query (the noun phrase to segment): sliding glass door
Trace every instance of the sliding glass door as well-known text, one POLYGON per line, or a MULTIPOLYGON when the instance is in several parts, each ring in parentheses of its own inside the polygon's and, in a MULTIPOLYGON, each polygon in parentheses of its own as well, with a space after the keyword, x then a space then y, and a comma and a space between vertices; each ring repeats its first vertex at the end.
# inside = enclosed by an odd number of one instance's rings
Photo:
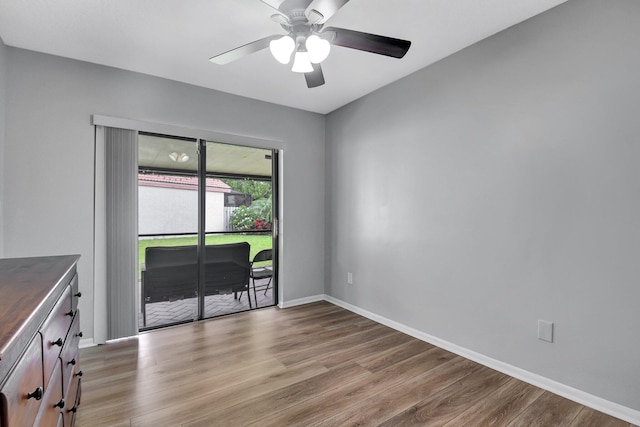
POLYGON ((261 277, 250 277, 251 292, 233 293, 234 301, 227 297, 205 296, 204 317, 211 317, 237 310, 275 305, 274 278, 264 274, 266 269, 272 268, 274 240, 276 236, 273 225, 274 221, 274 189, 278 187, 273 177, 274 151, 208 141, 206 145, 206 214, 206 245, 248 242, 250 249, 249 259, 251 263, 259 252, 263 258, 270 250, 272 259, 256 262, 253 266, 261 269, 261 277))
POLYGON ((277 284, 274 260, 265 260, 255 264, 261 273, 254 281, 251 268, 253 259, 258 252, 271 250, 271 259, 276 258, 275 247, 277 213, 273 207, 277 197, 274 169, 277 165, 277 153, 271 150, 141 133, 139 140, 139 203, 140 317, 139 326, 141 330, 217 316, 275 304, 277 284), (252 292, 244 289, 247 281, 252 292))

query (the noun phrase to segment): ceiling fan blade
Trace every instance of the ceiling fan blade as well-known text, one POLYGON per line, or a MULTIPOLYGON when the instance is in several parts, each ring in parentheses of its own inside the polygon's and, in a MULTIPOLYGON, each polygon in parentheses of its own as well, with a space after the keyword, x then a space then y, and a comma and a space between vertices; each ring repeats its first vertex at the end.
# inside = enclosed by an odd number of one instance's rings
POLYGON ((325 82, 322 70, 320 64, 312 64, 313 68, 313 72, 305 73, 305 77, 308 88, 312 88, 320 86, 325 84, 325 82))
POLYGON ((350 0, 313 0, 306 10, 305 15, 314 21, 313 23, 324 23, 330 18, 350 0))
POLYGON ((262 2, 275 9, 278 10, 280 6, 285 0, 261 0, 262 2))
POLYGON ((250 54, 255 53, 268 47, 271 41, 282 37, 282 35, 272 35, 241 46, 210 58, 211 62, 222 65, 230 63, 250 54))
POLYGON ((340 28, 332 27, 326 27, 322 33, 324 38, 326 38, 334 45, 345 47, 378 54, 396 58, 402 58, 407 52, 411 45, 410 41, 383 36, 340 28))

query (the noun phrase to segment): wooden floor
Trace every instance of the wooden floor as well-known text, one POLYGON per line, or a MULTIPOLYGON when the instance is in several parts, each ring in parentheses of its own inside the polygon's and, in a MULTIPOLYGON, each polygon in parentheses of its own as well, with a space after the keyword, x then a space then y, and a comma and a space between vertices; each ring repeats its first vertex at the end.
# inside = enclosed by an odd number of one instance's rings
POLYGON ((284 426, 408 425, 451 426, 498 425, 503 426, 631 426, 626 423, 527 384, 325 302, 285 309, 270 308, 143 334, 137 338, 81 350, 82 382, 82 400, 78 413, 77 425, 83 427, 114 426, 284 426))

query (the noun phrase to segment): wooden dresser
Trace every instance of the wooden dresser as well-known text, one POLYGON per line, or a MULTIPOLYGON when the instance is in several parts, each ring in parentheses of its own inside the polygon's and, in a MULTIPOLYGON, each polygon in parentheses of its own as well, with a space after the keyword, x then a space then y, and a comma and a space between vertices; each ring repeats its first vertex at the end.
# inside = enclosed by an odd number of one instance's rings
POLYGON ((80 386, 82 374, 79 363, 79 341, 82 335, 79 329, 79 315, 77 303, 79 296, 76 268, 79 255, 30 258, 0 259, 0 427, 33 426, 44 427, 73 426, 81 393, 80 386))

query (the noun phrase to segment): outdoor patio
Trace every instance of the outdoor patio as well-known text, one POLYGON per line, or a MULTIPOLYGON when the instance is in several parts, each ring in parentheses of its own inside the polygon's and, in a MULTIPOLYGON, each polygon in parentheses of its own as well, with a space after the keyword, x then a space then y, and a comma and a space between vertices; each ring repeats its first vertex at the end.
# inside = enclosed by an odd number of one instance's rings
MULTIPOLYGON (((143 324, 143 319, 141 309, 138 314, 139 326, 140 330, 191 320, 197 317, 197 298, 191 298, 170 302, 166 302, 150 303, 146 305, 146 328, 143 324)), ((250 309, 246 292, 244 292, 239 299, 235 299, 233 294, 214 295, 205 297, 205 318, 214 317, 233 313, 248 310, 250 309)), ((257 294, 258 300, 258 307, 266 307, 274 304, 273 293, 273 289, 271 286, 265 294, 263 290, 258 290, 257 294)), ((263 281, 256 280, 256 286, 260 286, 268 281, 268 278, 263 281)), ((252 288, 251 293, 251 303, 255 309, 255 302, 252 288)))

